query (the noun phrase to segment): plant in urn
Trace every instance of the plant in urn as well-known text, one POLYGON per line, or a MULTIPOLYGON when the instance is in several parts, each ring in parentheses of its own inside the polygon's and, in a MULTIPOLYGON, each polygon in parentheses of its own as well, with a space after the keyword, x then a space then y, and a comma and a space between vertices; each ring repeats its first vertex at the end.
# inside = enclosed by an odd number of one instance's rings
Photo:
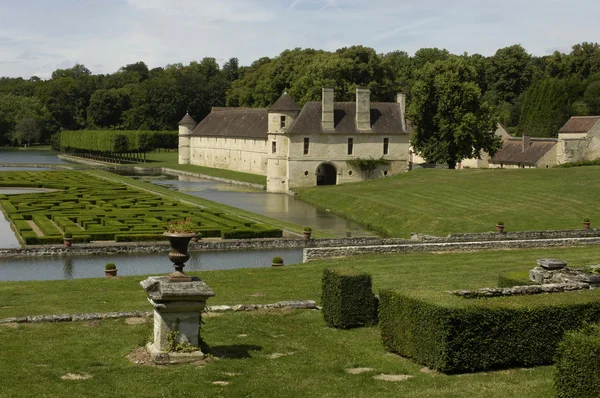
POLYGON ((192 231, 193 225, 190 218, 185 219, 187 220, 180 221, 174 220, 167 222, 165 235, 169 241, 171 246, 171 249, 169 253, 169 258, 173 263, 175 271, 168 275, 169 282, 188 282, 192 281, 192 278, 183 272, 183 268, 190 257, 188 250, 188 246, 191 239, 197 235, 192 231))

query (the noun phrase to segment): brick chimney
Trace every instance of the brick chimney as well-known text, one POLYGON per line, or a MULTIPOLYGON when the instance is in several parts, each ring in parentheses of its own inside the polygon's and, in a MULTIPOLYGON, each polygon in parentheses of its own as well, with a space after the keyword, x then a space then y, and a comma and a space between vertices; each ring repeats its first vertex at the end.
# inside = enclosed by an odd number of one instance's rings
POLYGON ((371 130, 371 121, 370 114, 371 110, 370 103, 370 89, 362 87, 358 87, 360 88, 356 88, 356 126, 357 130, 362 131, 371 130))
POLYGON ((328 87, 322 87, 322 130, 334 130, 334 88, 328 87))
POLYGON ((527 149, 528 149, 531 144, 531 140, 530 136, 528 136, 524 135, 522 141, 522 152, 523 152, 527 149))
POLYGON ((405 114, 406 108, 406 95, 403 93, 398 93, 397 96, 397 103, 399 104, 400 108, 400 114, 403 131, 407 131, 406 116, 406 112, 405 114))

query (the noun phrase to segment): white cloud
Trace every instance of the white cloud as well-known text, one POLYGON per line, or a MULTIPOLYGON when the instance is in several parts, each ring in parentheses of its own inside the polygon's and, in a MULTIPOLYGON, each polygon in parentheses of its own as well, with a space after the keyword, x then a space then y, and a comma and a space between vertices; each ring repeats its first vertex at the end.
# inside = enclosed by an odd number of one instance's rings
POLYGON ((112 73, 128 63, 143 61, 151 68, 180 62, 185 64, 209 56, 223 61, 236 56, 244 66, 263 56, 276 56, 283 50, 298 47, 334 50, 340 47, 361 44, 375 48, 379 52, 402 50, 412 53, 422 47, 441 47, 455 53, 478 53, 490 55, 500 48, 519 43, 533 54, 544 55, 556 48, 568 51, 572 45, 584 41, 600 41, 599 8, 590 0, 571 0, 567 6, 564 1, 532 0, 505 0, 500 3, 490 0, 458 0, 451 2, 439 0, 275 0, 113 0, 91 1, 65 0, 24 0, 16 1, 0 0, 0 76, 47 77, 57 68, 82 63, 96 73, 112 73))

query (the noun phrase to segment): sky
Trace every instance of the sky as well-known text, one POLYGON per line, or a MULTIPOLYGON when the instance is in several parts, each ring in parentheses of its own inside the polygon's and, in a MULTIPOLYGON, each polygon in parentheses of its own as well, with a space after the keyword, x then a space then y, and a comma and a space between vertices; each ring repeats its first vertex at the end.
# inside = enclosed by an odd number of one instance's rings
POLYGON ((600 7, 596 0, 280 0, 0 0, 0 76, 49 78, 53 70, 68 68, 78 63, 83 64, 95 74, 116 72, 121 66, 142 61, 152 68, 213 57, 221 64, 236 56, 242 65, 248 65, 262 57, 275 57, 285 49, 312 48, 331 51, 353 45, 362 45, 374 48, 379 53, 401 50, 412 54, 420 48, 431 47, 445 48, 454 54, 473 53, 491 56, 500 48, 520 43, 529 53, 539 56, 557 51, 568 53, 573 45, 582 42, 600 42, 600 7))

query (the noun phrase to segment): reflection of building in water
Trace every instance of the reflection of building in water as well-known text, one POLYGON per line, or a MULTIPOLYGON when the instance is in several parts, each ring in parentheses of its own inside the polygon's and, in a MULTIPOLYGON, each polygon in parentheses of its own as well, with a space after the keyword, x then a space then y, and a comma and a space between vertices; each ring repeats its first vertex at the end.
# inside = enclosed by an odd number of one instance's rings
POLYGON ((258 174, 267 175, 267 191, 272 192, 287 192, 294 188, 318 185, 332 185, 362 180, 369 177, 347 164, 347 160, 358 158, 383 158, 389 161, 388 165, 379 166, 370 176, 378 177, 396 174, 407 170, 408 152, 408 133, 405 118, 405 95, 399 94, 395 103, 370 102, 370 89, 356 88, 356 102, 335 102, 333 88, 322 88, 322 102, 307 102, 301 109, 286 92, 269 109, 229 108, 213 108, 210 114, 198 124, 187 113, 179 124, 179 164, 192 164, 258 174))
POLYGON ((63 259, 63 279, 73 279, 73 261, 72 257, 68 256, 63 259))

